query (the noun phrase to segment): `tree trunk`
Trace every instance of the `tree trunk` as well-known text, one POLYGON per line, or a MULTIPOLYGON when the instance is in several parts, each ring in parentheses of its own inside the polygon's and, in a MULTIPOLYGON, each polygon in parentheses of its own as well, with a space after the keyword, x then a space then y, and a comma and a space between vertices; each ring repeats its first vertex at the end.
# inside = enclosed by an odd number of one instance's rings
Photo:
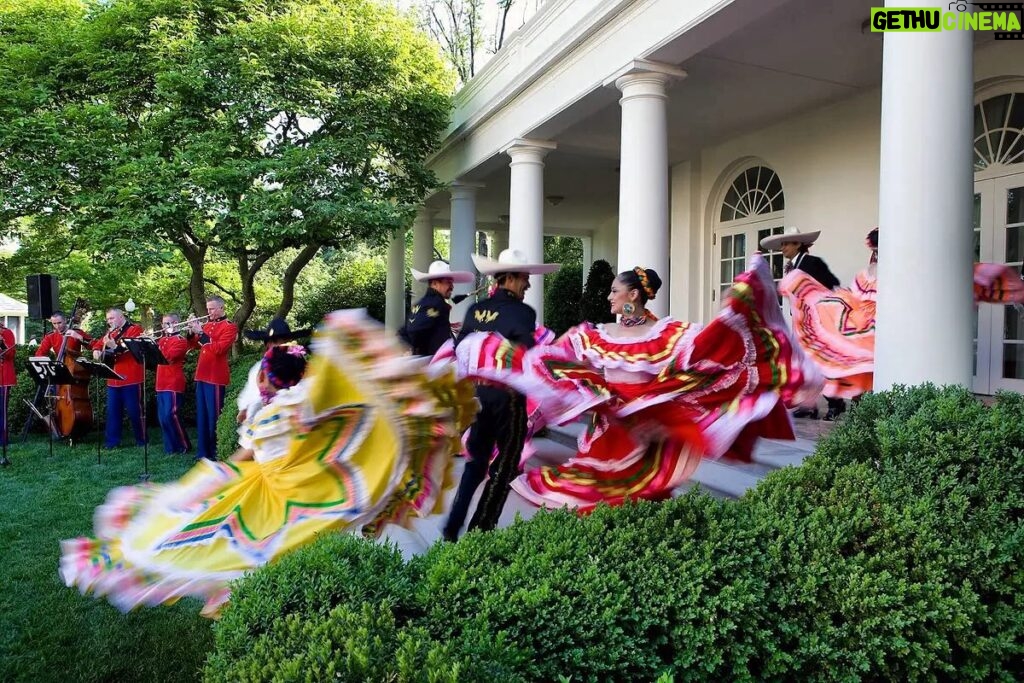
POLYGON ((321 244, 311 244, 304 247, 288 266, 285 272, 282 283, 282 300, 276 315, 281 318, 286 318, 294 304, 294 295, 295 283, 302 270, 312 259, 320 249, 321 244))
POLYGON ((207 250, 207 246, 194 244, 181 240, 177 245, 190 267, 191 271, 189 285, 190 309, 198 316, 206 315, 205 302, 205 284, 204 277, 205 257, 207 250))
MULTIPOLYGON (((256 299, 254 287, 254 281, 258 272, 273 254, 259 254, 250 264, 248 254, 241 254, 237 257, 238 271, 242 285, 242 298, 241 303, 234 315, 233 320, 241 332, 244 328, 256 307, 256 299)), ((241 349, 241 343, 242 335, 240 334, 235 345, 236 351, 241 349)))

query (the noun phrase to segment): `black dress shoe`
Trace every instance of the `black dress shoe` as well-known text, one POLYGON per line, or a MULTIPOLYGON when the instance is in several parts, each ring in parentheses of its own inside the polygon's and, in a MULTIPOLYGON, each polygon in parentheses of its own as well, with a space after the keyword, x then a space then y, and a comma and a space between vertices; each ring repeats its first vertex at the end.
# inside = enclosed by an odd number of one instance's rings
POLYGON ((819 413, 817 408, 810 409, 806 408, 800 408, 793 412, 793 418, 799 418, 818 419, 819 413))

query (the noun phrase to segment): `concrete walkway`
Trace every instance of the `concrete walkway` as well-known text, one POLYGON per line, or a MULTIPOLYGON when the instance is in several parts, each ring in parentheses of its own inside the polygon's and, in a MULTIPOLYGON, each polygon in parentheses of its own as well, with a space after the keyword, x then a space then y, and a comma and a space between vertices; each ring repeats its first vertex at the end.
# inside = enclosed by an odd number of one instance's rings
MULTIPOLYGON (((760 440, 756 446, 752 463, 746 463, 723 458, 717 461, 703 460, 691 480, 677 490, 682 493, 698 485, 711 495, 722 498, 736 498, 755 485, 771 471, 791 465, 798 465, 813 452, 816 441, 831 430, 833 423, 796 419, 797 440, 793 441, 760 440)), ((396 544, 406 558, 423 553, 441 537, 441 530, 454 496, 454 487, 447 492, 444 507, 445 513, 413 521, 411 530, 390 525, 385 529, 384 538, 396 544)), ((576 438, 584 428, 580 422, 549 429, 546 437, 533 440, 537 454, 527 463, 528 467, 562 463, 574 455, 576 438)), ((539 510, 512 491, 499 522, 499 528, 511 525, 518 515, 525 520, 531 517, 539 510)), ((455 463, 455 481, 461 477, 464 461, 459 457, 455 463)), ((475 509, 475 500, 470 510, 475 509)))

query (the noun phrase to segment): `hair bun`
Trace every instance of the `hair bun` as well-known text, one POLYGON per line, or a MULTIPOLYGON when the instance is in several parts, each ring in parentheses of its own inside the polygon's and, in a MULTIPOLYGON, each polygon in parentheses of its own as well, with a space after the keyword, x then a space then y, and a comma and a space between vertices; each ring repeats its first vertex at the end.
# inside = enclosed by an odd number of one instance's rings
POLYGON ((659 291, 663 283, 661 278, 655 270, 651 268, 644 269, 645 270, 651 290, 655 293, 659 291))

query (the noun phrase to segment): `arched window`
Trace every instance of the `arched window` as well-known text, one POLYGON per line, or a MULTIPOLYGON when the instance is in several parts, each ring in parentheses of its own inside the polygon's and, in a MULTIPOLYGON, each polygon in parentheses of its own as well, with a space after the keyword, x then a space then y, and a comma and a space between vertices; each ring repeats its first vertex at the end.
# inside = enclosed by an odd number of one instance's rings
POLYGON ((978 172, 993 166, 1014 164, 1024 162, 1024 93, 1012 92, 985 99, 974 107, 974 171, 978 172))
MULTIPOLYGON (((719 223, 715 230, 714 241, 716 252, 715 285, 712 290, 712 299, 717 300, 722 292, 730 286, 734 277, 745 269, 750 256, 759 249, 759 241, 765 237, 783 232, 784 228, 783 217, 785 197, 781 181, 775 171, 765 165, 752 165, 734 176, 722 202, 719 213, 719 223)), ((784 261, 781 253, 772 253, 766 255, 776 279, 781 279, 784 261)))
POLYGON ((755 166, 739 174, 734 180, 727 193, 721 209, 720 220, 724 222, 783 211, 785 207, 785 201, 781 183, 776 173, 770 168, 763 166, 755 166))

